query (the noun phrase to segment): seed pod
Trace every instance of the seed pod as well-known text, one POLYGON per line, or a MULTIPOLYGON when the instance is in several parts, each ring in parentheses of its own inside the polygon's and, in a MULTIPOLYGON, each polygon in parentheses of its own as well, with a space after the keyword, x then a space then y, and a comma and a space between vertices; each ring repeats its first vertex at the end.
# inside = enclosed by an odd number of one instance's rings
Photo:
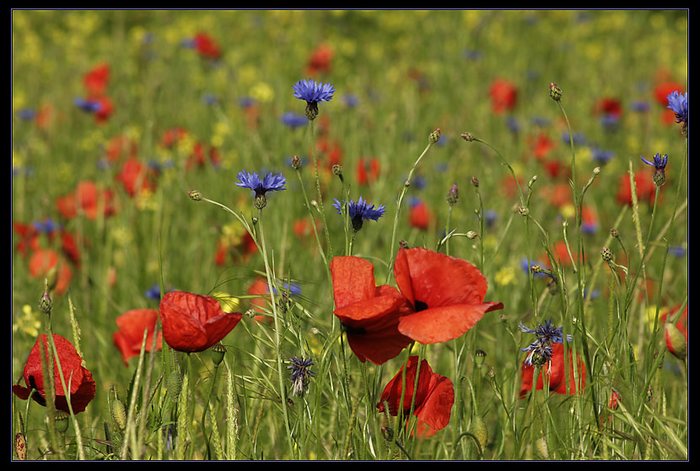
POLYGON ((482 453, 488 443, 488 430, 484 421, 480 416, 476 416, 472 422, 470 430, 472 434, 477 440, 481 448, 482 453))
POLYGON ((69 423, 69 414, 65 412, 61 411, 57 411, 54 417, 56 430, 61 433, 65 433, 68 429, 69 423))
POLYGON ((432 144, 436 144, 439 139, 441 135, 441 131, 440 128, 436 128, 429 136, 429 142, 432 144))
POLYGON ((226 352, 225 346, 219 342, 210 348, 212 360, 217 367, 223 360, 226 352))
POLYGON ((111 414, 114 421, 120 430, 123 431, 126 427, 126 409, 124 404, 116 397, 111 403, 111 414))
POLYGON ((535 443, 535 447, 537 451, 538 455, 541 459, 549 459, 549 456, 547 443, 545 438, 541 436, 535 443))
POLYGON ((15 452, 17 456, 18 460, 26 460, 26 453, 27 449, 26 444, 26 438, 24 434, 20 432, 15 435, 15 452))

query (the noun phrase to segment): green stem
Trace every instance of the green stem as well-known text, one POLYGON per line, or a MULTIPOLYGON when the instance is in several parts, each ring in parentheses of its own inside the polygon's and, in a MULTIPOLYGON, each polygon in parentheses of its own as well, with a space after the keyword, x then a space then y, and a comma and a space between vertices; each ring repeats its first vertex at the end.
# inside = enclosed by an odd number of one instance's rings
POLYGON ((293 440, 290 425, 288 411, 286 388, 285 388, 281 354, 281 344, 280 331, 281 327, 275 297, 275 291, 272 279, 272 271, 269 263, 264 233, 263 224, 262 209, 259 209, 258 226, 260 233, 260 245, 261 253, 263 258, 268 286, 268 291, 270 295, 273 314, 275 335, 275 352, 280 392, 281 404, 284 417, 287 438, 290 452, 294 452, 293 440))
POLYGON ((389 248, 390 252, 388 268, 386 282, 388 282, 390 278, 393 266, 395 254, 396 235, 400 213, 404 197, 409 186, 414 173, 418 165, 431 147, 434 144, 430 141, 423 151, 414 163, 410 170, 407 178, 400 193, 397 203, 397 208, 394 217, 391 242, 389 248))
POLYGON ((331 283, 331 279, 329 266, 327 258, 320 239, 316 225, 316 220, 312 212, 311 207, 305 187, 299 170, 297 170, 296 173, 299 180, 308 214, 311 222, 314 235, 316 241, 319 249, 319 252, 323 260, 325 269, 330 283, 331 283))

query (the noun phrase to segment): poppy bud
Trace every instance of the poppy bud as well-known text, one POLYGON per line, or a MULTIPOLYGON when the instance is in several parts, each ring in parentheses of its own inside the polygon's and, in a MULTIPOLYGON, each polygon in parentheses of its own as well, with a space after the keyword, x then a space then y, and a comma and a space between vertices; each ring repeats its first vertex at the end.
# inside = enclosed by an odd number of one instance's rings
POLYGON ((668 349, 673 355, 682 360, 686 359, 687 349, 687 343, 685 337, 677 327, 672 323, 666 323, 665 328, 665 336, 668 349))
POLYGON ((440 128, 436 128, 429 136, 429 142, 432 144, 436 144, 439 139, 441 135, 441 131, 440 128))
POLYGON ((69 414, 63 411, 57 411, 54 417, 56 429, 58 431, 61 433, 65 433, 68 429, 69 421, 69 414))
POLYGON ((26 460, 26 438, 24 434, 20 432, 16 434, 15 439, 15 450, 18 460, 26 460))
POLYGON ((202 197, 201 193, 197 190, 191 190, 188 194, 189 198, 194 201, 201 201, 202 197))
POLYGON ((619 233, 617 229, 616 228, 612 228, 611 227, 610 232, 611 237, 615 238, 619 238, 619 233))
POLYGON ((596 176, 600 174, 601 170, 601 168, 599 167, 595 167, 593 170, 593 175, 596 176))
POLYGON ((485 423, 480 416, 476 416, 472 422, 470 431, 477 440, 482 451, 483 451, 488 443, 488 431, 485 423))
POLYGON ((519 206, 517 210, 520 215, 523 216, 528 216, 529 214, 529 209, 526 207, 519 206))
POLYGON ((227 351, 224 345, 220 343, 218 343, 211 347, 210 352, 211 350, 211 356, 213 363, 217 366, 223 361, 225 353, 227 351))
POLYGON ((543 437, 538 439, 535 443, 535 447, 540 458, 543 459, 549 459, 548 447, 545 437, 544 439, 543 437))
POLYGON ((477 233, 474 231, 469 231, 466 233, 466 237, 471 240, 472 240, 478 237, 478 233, 477 233))
POLYGON ((537 175, 534 175, 530 180, 528 183, 528 188, 531 189, 534 184, 537 180, 538 179, 537 175))
POLYGON ((558 102, 561 98, 563 93, 561 88, 556 84, 556 83, 552 82, 549 85, 549 92, 550 96, 553 100, 558 102))
POLYGON ((50 296, 48 291, 48 287, 47 287, 41 297, 39 305, 41 311, 50 316, 52 309, 52 300, 50 296))
POLYGON ((332 167, 332 173, 337 176, 338 176, 341 182, 344 182, 343 171, 343 167, 339 164, 334 164, 332 167))
POLYGON ((111 414, 114 421, 117 425, 122 432, 126 427, 126 409, 123 403, 116 397, 111 403, 111 414))

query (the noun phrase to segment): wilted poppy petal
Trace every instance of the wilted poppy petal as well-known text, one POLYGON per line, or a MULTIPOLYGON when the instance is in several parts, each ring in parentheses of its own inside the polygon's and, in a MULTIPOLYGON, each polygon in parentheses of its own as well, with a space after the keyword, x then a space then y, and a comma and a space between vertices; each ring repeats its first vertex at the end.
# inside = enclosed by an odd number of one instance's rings
POLYGON ((449 423, 452 408, 454 401, 454 389, 453 384, 449 378, 433 374, 431 380, 430 391, 420 408, 416 409, 415 413, 418 418, 418 422, 416 426, 416 432, 419 437, 429 437, 433 435, 438 431, 446 427, 449 423))
POLYGON ((396 281, 403 295, 413 303, 414 307, 420 302, 428 306, 444 306, 456 304, 478 304, 482 303, 487 290, 487 283, 480 271, 469 262, 422 248, 399 249, 394 269, 396 281))
POLYGON ((354 303, 373 297, 375 292, 375 287, 374 268, 371 262, 358 257, 350 256, 336 256, 331 261, 330 267, 333 283, 334 300, 337 308, 341 308, 354 303))
POLYGON ((431 308, 411 315, 400 317, 398 330, 403 334, 423 344, 429 344, 448 341, 461 336, 474 326, 483 316, 486 312, 504 308, 502 303, 489 302, 481 304, 460 304, 442 307, 431 308))
POLYGON ((22 386, 18 384, 12 386, 12 392, 19 397, 24 400, 28 399, 31 392, 31 388, 27 388, 22 386))

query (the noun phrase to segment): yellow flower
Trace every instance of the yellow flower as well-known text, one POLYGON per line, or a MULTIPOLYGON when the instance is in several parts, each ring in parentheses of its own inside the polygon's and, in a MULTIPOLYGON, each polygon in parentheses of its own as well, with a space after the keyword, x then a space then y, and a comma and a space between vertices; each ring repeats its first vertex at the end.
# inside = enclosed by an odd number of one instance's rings
POLYGON ((223 311, 227 313, 231 313, 236 312, 239 308, 240 304, 240 300, 236 297, 224 292, 216 291, 211 294, 212 297, 216 299, 219 303, 223 311))
POLYGON ((513 283, 515 279, 515 275, 516 271, 512 266, 507 266, 509 267, 504 267, 498 271, 495 275, 494 280, 497 285, 502 286, 507 286, 513 283))
POLYGON ((135 198, 135 204, 138 209, 142 211, 156 211, 158 208, 158 203, 150 190, 146 189, 142 189, 135 198))
MULTIPOLYGON (((650 332, 654 327, 655 318, 656 314, 656 306, 650 304, 645 310, 645 322, 650 332)), ((659 308, 659 319, 665 314, 667 314, 671 310, 667 307, 659 308)), ((658 326, 661 326, 662 322, 660 320, 658 326)))
POLYGON ((259 82, 251 88, 250 92, 250 96, 256 100, 262 103, 267 103, 273 100, 275 95, 274 91, 271 86, 264 82, 259 82))
POLYGON ((575 207, 571 204, 565 204, 561 209, 561 214, 564 219, 570 219, 575 217, 575 207))
POLYGON ((39 329, 41 326, 41 322, 39 318, 39 314, 33 310, 31 306, 26 303, 22 308, 22 314, 18 315, 15 323, 13 323, 13 333, 18 331, 18 330, 32 337, 36 338, 39 333, 39 329))

